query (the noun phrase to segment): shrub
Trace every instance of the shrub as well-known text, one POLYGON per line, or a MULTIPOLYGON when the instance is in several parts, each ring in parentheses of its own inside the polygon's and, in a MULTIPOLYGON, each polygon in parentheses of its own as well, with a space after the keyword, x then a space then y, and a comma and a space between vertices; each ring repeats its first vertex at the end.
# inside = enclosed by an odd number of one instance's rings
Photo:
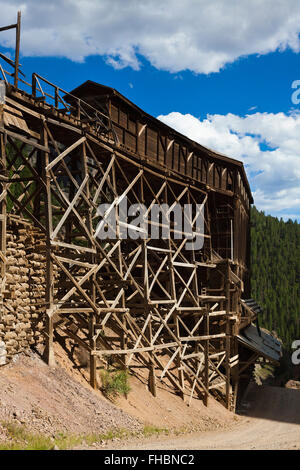
POLYGON ((125 396, 129 393, 130 389, 129 382, 129 377, 128 372, 123 370, 111 371, 106 370, 101 373, 102 388, 101 386, 102 391, 107 398, 111 399, 115 399, 119 395, 125 395, 125 396))

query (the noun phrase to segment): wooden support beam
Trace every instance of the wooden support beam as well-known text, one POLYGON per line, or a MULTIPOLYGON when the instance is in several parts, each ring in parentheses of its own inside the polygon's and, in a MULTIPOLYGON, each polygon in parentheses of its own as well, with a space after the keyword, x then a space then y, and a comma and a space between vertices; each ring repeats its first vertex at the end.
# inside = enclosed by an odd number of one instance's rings
MULTIPOLYGON (((50 241, 53 228, 52 223, 53 219, 52 214, 52 207, 50 183, 50 178, 45 169, 49 161, 49 153, 45 151, 41 152, 41 156, 43 164, 42 167, 43 174, 41 175, 43 178, 45 186, 44 195, 44 202, 46 226, 46 292, 45 301, 47 306, 46 313, 46 323, 45 327, 46 339, 46 345, 44 355, 46 361, 50 367, 55 366, 55 358, 53 346, 53 337, 54 333, 53 326, 53 319, 50 314, 51 309, 53 308, 54 300, 54 281, 53 262, 51 256, 51 246, 50 241)), ((48 148, 48 138, 46 130, 43 125, 41 132, 42 147, 48 148)))
POLYGON ((15 65, 14 80, 14 84, 15 88, 18 88, 19 65, 20 45, 21 22, 21 13, 19 10, 17 15, 16 34, 16 38, 15 57, 15 65))
MULTIPOLYGON (((209 341, 210 331, 209 312, 207 311, 205 312, 204 323, 204 328, 205 336, 207 336, 207 339, 205 340, 204 347, 204 382, 206 389, 209 389, 209 341)), ((208 407, 208 395, 207 392, 204 396, 204 405, 208 407)))
MULTIPOLYGON (((7 219, 6 214, 7 216, 6 187, 8 185, 4 182, 0 182, 0 190, 1 194, 0 199, 0 215, 1 213, 0 228, 1 226, 0 234, 1 240, 0 238, 1 258, 0 265, 1 267, 0 272, 1 276, 0 293, 0 323, 2 320, 3 314, 4 314, 3 295, 5 289, 6 279, 6 262, 7 264, 6 255, 6 233, 7 229, 6 224, 7 219)), ((6 171, 6 150, 5 139, 4 135, 0 132, 0 158, 1 172, 6 171)), ((0 106, 0 123, 1 121, 1 104, 0 106)))
POLYGON ((230 314, 230 264, 228 259, 225 268, 225 276, 226 298, 226 360, 226 405, 227 409, 231 409, 231 385, 230 381, 231 375, 230 365, 231 347, 231 337, 230 318, 229 320, 230 314))
POLYGON ((66 156, 71 152, 77 147, 87 140, 85 136, 83 137, 82 137, 70 146, 65 150, 46 166, 46 172, 48 172, 56 165, 66 156))

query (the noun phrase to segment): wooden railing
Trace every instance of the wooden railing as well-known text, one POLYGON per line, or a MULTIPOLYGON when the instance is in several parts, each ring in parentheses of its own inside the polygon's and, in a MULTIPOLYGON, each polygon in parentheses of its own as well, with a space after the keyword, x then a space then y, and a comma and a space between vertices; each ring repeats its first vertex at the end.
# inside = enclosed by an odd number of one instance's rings
POLYGON ((74 117, 82 123, 90 124, 93 127, 97 134, 111 134, 116 143, 118 143, 118 139, 113 127, 109 113, 106 114, 95 108, 85 101, 75 96, 36 73, 32 74, 31 94, 35 99, 42 100, 52 106, 61 113, 74 117))
POLYGON ((85 124, 89 124, 98 135, 103 134, 112 138, 117 146, 119 142, 117 135, 112 125, 112 122, 108 112, 106 114, 95 108, 86 102, 62 89, 37 73, 33 73, 31 83, 25 80, 25 75, 21 70, 21 66, 19 62, 20 44, 21 14, 19 11, 18 14, 17 23, 8 26, 0 27, 0 32, 9 30, 16 29, 15 59, 13 60, 0 52, 0 80, 4 81, 6 85, 11 85, 17 90, 21 90, 27 92, 35 99, 43 102, 66 116, 72 117, 85 124), (13 70, 7 70, 7 65, 13 70), (20 75, 24 76, 21 79, 20 75))

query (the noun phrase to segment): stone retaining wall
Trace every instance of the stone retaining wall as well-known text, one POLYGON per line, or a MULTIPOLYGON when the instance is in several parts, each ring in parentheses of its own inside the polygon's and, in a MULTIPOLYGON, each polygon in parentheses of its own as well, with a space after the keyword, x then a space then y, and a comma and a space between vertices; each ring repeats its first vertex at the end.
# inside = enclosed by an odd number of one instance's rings
POLYGON ((43 337, 45 306, 45 271, 46 267, 45 260, 46 247, 43 233, 37 228, 27 224, 13 222, 8 225, 6 249, 6 271, 2 293, 2 306, 0 316, 0 365, 9 361, 14 355, 23 351, 44 341, 43 337))

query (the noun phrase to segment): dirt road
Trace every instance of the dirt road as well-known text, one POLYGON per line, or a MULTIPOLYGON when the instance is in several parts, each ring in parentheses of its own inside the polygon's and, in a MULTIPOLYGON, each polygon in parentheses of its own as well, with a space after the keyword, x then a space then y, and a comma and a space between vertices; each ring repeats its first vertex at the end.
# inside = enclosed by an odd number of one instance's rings
POLYGON ((244 416, 241 422, 235 425, 231 430, 224 431, 210 431, 198 434, 187 435, 183 437, 168 437, 151 439, 143 442, 129 443, 124 444, 117 448, 124 449, 147 449, 151 450, 162 449, 178 450, 183 449, 189 450, 204 449, 296 449, 300 450, 300 391, 275 387, 251 385, 245 399, 241 411, 244 416))

